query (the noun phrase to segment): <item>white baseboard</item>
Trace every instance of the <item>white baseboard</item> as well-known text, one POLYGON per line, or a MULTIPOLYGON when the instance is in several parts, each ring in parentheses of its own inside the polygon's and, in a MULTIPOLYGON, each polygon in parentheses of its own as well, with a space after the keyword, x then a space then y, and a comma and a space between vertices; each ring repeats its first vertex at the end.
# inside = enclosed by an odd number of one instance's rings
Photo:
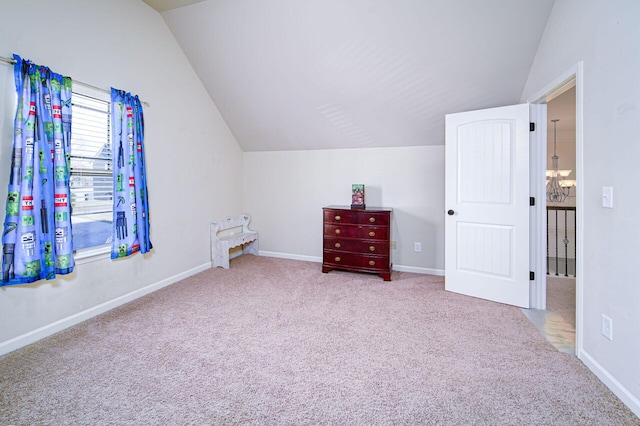
POLYGON ((596 376, 600 380, 637 416, 640 417, 640 400, 635 396, 595 360, 584 350, 579 353, 579 358, 596 376))
MULTIPOLYGON (((285 253, 264 251, 259 251, 260 255, 270 257, 281 258, 314 262, 318 263, 322 263, 322 257, 297 255, 285 253)), ((430 275, 435 275, 444 276, 444 270, 427 268, 398 265, 393 265, 392 270, 396 271, 430 275)))
POLYGON ((429 275, 444 276, 444 270, 438 269, 418 267, 398 265, 393 264, 392 269, 400 272, 407 272, 421 274, 429 275))
POLYGON ((24 334, 0 343, 0 355, 3 355, 30 344, 91 318, 117 307, 165 287, 211 267, 211 262, 207 263, 147 286, 88 309, 24 334))
POLYGON ((322 263, 322 257, 313 256, 297 255, 293 254, 276 252, 264 251, 259 251, 259 254, 262 256, 278 258, 289 259, 322 263))

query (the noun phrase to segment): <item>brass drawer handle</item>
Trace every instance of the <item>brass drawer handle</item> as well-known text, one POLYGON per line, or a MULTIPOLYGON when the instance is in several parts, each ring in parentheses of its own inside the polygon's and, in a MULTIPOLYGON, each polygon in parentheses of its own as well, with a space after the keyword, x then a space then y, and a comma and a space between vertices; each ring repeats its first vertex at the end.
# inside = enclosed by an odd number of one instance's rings
POLYGON ((335 261, 338 262, 342 261, 341 260, 341 258, 339 257, 335 257, 335 261))
POLYGON ((335 234, 340 234, 341 230, 340 232, 340 229, 336 229, 335 232, 335 234))
POLYGON ((341 220, 341 216, 340 215, 336 215, 334 219, 337 221, 340 221, 341 220))
POLYGON ((375 217, 370 217, 369 220, 370 223, 374 223, 376 221, 375 217))
POLYGON ((374 260, 370 260, 369 263, 370 266, 374 266, 375 265, 375 261, 374 260))
POLYGON ((369 232, 369 236, 372 237, 374 237, 376 235, 374 231, 370 231, 372 232, 369 232))
POLYGON ((369 249, 372 253, 373 252, 375 251, 375 246, 370 246, 369 249))
POLYGON ((335 248, 340 248, 341 246, 341 244, 339 243, 335 243, 335 248))

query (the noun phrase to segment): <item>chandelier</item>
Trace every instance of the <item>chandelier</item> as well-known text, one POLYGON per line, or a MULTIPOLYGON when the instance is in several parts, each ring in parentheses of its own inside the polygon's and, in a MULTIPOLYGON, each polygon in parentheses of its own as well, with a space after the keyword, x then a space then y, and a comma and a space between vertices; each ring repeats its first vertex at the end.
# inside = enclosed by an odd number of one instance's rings
POLYGON ((556 203, 563 202, 566 198, 570 196, 570 192, 571 188, 576 186, 576 181, 572 180, 566 179, 571 173, 572 170, 558 170, 558 162, 559 158, 556 152, 556 126, 559 119, 550 120, 554 123, 554 154, 552 158, 552 170, 546 170, 546 193, 547 201, 556 203))

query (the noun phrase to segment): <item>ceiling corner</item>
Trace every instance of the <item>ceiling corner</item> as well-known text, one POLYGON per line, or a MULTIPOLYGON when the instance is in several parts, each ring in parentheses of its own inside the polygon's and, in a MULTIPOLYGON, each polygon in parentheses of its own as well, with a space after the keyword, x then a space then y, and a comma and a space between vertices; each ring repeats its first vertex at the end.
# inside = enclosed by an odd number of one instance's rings
POLYGON ((205 0, 142 0, 147 4, 159 12, 162 12, 186 6, 204 1, 205 0))

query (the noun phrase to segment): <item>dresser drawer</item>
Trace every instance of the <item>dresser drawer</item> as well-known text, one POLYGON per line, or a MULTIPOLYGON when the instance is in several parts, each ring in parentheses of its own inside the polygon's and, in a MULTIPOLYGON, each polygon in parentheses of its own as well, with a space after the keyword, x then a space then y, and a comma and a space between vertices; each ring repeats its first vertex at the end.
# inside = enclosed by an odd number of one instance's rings
POLYGON ((388 226, 390 214, 386 212, 351 211, 339 210, 324 210, 324 223, 341 224, 360 224, 365 225, 388 226))
POLYGON ((324 238, 324 250, 331 250, 347 252, 354 252, 363 254, 380 255, 389 255, 389 243, 386 241, 380 241, 374 240, 370 241, 335 238, 324 238))
POLYGON ((389 227, 358 226, 350 225, 344 225, 324 224, 324 236, 329 236, 347 238, 356 238, 370 240, 389 240, 389 227))
POLYGON ((345 252, 339 252, 327 250, 323 252, 323 263, 334 266, 338 268, 342 267, 347 268, 353 267, 365 270, 378 271, 384 271, 389 270, 390 265, 389 256, 376 256, 345 252))
POLYGON ((358 213, 354 211, 338 210, 324 210, 324 223, 347 224, 358 224, 358 213))
POLYGON ((389 213, 366 212, 363 214, 359 215, 358 219, 358 223, 364 225, 389 226, 389 213))

